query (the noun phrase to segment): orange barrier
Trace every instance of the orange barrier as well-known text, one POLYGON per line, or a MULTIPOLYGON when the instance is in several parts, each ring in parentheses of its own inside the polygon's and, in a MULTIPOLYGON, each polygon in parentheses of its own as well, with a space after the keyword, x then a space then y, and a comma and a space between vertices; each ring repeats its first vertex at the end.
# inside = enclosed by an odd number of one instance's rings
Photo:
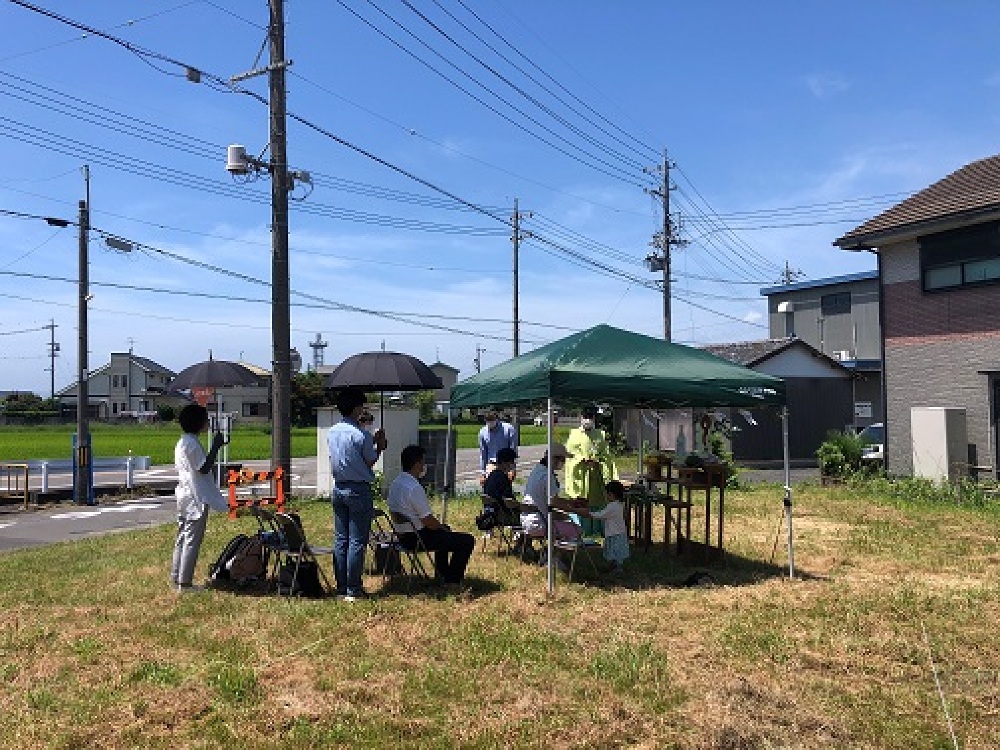
POLYGON ((285 503, 283 478, 284 470, 281 466, 271 471, 255 471, 245 468, 240 471, 230 469, 228 473, 228 484, 229 490, 228 503, 229 511, 227 516, 231 519, 236 519, 239 508, 274 504, 278 512, 283 512, 285 503), (266 481, 271 481, 274 492, 271 496, 253 496, 240 500, 236 494, 236 487, 241 484, 259 483, 266 481))

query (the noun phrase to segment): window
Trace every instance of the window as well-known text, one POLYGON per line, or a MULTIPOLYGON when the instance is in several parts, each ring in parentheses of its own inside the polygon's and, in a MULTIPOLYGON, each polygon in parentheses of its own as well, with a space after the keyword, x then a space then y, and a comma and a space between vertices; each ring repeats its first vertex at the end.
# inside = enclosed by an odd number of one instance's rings
POLYGON ((824 316, 843 314, 849 314, 851 311, 851 292, 842 292, 821 296, 821 311, 824 316))
POLYGON ((122 389, 123 388, 127 388, 128 384, 128 376, 126 375, 122 375, 120 381, 122 389))
POLYGON ((245 417, 254 417, 261 416, 263 413, 262 404, 254 403, 244 403, 242 406, 242 415, 245 417))
POLYGON ((921 239, 920 258, 924 291, 935 291, 966 286, 1000 283, 1000 224, 993 223, 975 227, 943 233, 921 239))
POLYGON ((119 380, 118 375, 112 375, 112 386, 113 388, 117 388, 119 384, 119 380))
POLYGON ((116 402, 112 402, 112 411, 113 415, 118 413, 118 403, 116 402))

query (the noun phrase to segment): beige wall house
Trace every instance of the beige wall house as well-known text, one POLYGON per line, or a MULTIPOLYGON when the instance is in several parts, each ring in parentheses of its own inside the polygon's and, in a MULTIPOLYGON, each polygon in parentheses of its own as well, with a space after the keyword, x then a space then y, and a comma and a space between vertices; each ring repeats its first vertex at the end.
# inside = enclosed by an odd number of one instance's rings
MULTIPOLYGON (((162 405, 175 406, 185 401, 167 391, 168 382, 176 375, 173 371, 147 358, 128 352, 124 353, 112 353, 109 363, 91 372, 87 381, 89 412, 91 418, 106 420, 121 419, 148 419, 154 416, 158 407, 162 405)), ((56 399, 65 407, 75 409, 77 404, 77 383, 56 392, 56 399)))
POLYGON ((887 470, 897 474, 912 474, 914 451, 922 450, 911 432, 912 407, 948 407, 965 409, 967 454, 963 464, 996 475, 998 452, 997 416, 1000 409, 1000 156, 992 156, 967 165, 837 239, 833 244, 847 250, 872 252, 877 255, 882 302, 883 368, 885 383, 886 445, 887 470))

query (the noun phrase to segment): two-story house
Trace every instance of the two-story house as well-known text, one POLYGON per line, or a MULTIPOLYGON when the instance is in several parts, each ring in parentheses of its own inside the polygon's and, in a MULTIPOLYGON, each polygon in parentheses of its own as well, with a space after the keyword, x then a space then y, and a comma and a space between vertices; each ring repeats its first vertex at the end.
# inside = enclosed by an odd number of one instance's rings
POLYGON ((874 270, 845 275, 763 288, 759 292, 768 299, 769 334, 772 339, 796 337, 820 352, 836 360, 854 374, 852 393, 854 427, 861 428, 883 420, 880 303, 878 271, 874 270))
MULTIPOLYGON (((179 401, 176 396, 168 395, 166 386, 175 375, 173 371, 147 358, 127 352, 111 354, 110 362, 99 368, 90 372, 87 383, 89 416, 96 419, 137 418, 151 417, 155 414, 157 407, 164 404, 177 405, 179 401)), ((56 398, 64 408, 76 410, 78 385, 74 383, 56 393, 56 398)))
POLYGON ((913 470, 913 434, 911 430, 911 407, 950 407, 964 410, 968 449, 968 465, 991 465, 994 475, 998 462, 998 413, 1000 409, 1000 155, 972 162, 838 238, 833 244, 847 250, 874 252, 878 261, 881 307, 887 468, 891 473, 910 474, 913 470))

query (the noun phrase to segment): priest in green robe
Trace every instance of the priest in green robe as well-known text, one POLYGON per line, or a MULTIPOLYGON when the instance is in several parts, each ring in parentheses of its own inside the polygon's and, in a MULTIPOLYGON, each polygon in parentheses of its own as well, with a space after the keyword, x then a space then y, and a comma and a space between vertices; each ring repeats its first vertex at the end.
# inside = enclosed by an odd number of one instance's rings
POLYGON ((579 427, 572 429, 565 444, 568 454, 565 469, 565 478, 564 491, 570 498, 586 498, 589 506, 596 507, 602 506, 606 503, 605 482, 618 478, 618 473, 610 453, 608 443, 603 431, 597 428, 595 424, 597 413, 595 409, 589 408, 582 412, 579 427))

